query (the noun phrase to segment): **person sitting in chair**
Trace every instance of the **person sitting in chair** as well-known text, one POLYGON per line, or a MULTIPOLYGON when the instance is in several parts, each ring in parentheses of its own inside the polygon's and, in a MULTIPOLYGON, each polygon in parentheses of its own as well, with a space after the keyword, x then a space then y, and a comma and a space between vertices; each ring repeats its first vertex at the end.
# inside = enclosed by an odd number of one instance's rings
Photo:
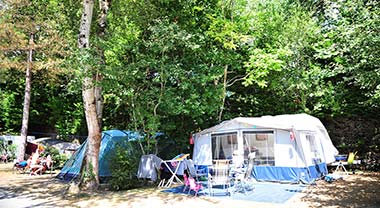
POLYGON ((41 163, 43 166, 42 172, 45 172, 47 170, 51 170, 52 168, 53 162, 51 157, 50 154, 46 156, 47 157, 42 160, 41 159, 41 163))
POLYGON ((7 163, 8 161, 8 157, 7 153, 3 153, 5 154, 2 154, 1 158, 2 162, 7 163))
POLYGON ((30 175, 36 175, 37 173, 42 174, 43 169, 44 167, 40 162, 38 150, 34 153, 33 153, 30 165, 30 175))

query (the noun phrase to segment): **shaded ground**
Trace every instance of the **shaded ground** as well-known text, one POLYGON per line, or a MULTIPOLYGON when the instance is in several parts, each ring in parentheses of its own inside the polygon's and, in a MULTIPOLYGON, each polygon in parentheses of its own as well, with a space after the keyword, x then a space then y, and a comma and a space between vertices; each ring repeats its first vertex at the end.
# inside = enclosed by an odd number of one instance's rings
POLYGON ((342 180, 335 181, 332 183, 328 183, 324 181, 318 181, 317 185, 309 187, 303 194, 301 200, 308 203, 310 207, 380 207, 380 173, 359 173, 347 176, 342 180))
POLYGON ((295 207, 299 208, 306 207, 380 207, 380 173, 359 173, 347 176, 344 180, 328 183, 324 181, 318 181, 316 185, 310 186, 301 193, 298 193, 292 198, 284 204, 277 204, 242 201, 224 199, 222 200, 206 197, 195 197, 179 194, 163 193, 161 189, 150 188, 116 192, 106 191, 91 194, 87 193, 83 193, 79 195, 71 195, 67 193, 68 184, 63 183, 53 177, 54 175, 46 174, 42 176, 30 176, 26 174, 13 173, 11 169, 11 164, 0 164, 0 207, 92 207, 137 207, 141 208, 146 207, 200 207, 214 208, 219 207, 295 207))

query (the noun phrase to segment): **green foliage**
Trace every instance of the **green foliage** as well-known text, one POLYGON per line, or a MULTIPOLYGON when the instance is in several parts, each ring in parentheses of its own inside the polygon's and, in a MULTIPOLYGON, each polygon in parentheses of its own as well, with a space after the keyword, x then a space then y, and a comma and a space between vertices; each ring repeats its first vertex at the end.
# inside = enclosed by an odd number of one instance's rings
POLYGON ((17 146, 15 144, 9 145, 3 140, 0 140, 0 155, 1 155, 5 153, 7 154, 8 158, 8 162, 10 162, 14 160, 15 158, 16 160, 16 154, 17 146))
POLYGON ((43 70, 47 70, 46 77, 53 77, 61 72, 60 64, 66 53, 65 49, 66 45, 66 41, 60 37, 59 30, 59 21, 64 21, 60 15, 62 11, 59 10, 54 1, 34 1, 32 2, 24 0, 10 0, 5 3, 10 7, 0 10, 0 37, 2 41, 0 41, 0 57, 3 60, 0 64, 0 68, 11 69, 15 69, 24 71, 26 67, 26 55, 31 47, 34 51, 33 58, 33 71, 43 70), (30 44, 30 39, 33 35, 33 42, 30 44))
POLYGON ((122 144, 117 144, 113 153, 110 157, 110 168, 112 176, 109 182, 113 190, 124 190, 133 188, 137 187, 138 183, 136 176, 137 171, 140 158, 142 154, 139 150, 138 144, 134 142, 126 142, 122 144))
POLYGON ((64 154, 60 154, 59 150, 51 146, 46 146, 44 151, 42 155, 40 156, 45 156, 50 155, 54 163, 54 168, 57 169, 62 168, 65 163, 67 160, 68 159, 66 155, 64 154))
POLYGON ((17 157, 17 146, 14 144, 10 145, 7 146, 8 157, 8 161, 14 161, 17 157))
MULTIPOLYGON (((238 81, 234 86, 230 86, 231 96, 227 97, 227 102, 236 107, 239 115, 243 115, 255 116, 267 114, 273 114, 295 112, 303 112, 314 113, 313 104, 317 99, 311 100, 309 95, 314 93, 315 87, 322 82, 316 79, 312 75, 318 73, 313 70, 318 68, 311 66, 310 59, 312 55, 311 45, 313 44, 318 26, 312 16, 312 12, 302 7, 299 3, 293 1, 280 0, 276 1, 252 1, 248 3, 238 11, 239 18, 235 18, 229 21, 242 18, 248 26, 241 27, 240 32, 243 32, 244 38, 239 38, 238 51, 243 54, 244 71, 237 72, 243 78, 242 87, 238 81), (275 108, 271 107, 274 103, 283 103, 275 108)), ((227 117, 236 117, 235 110, 232 110, 232 115, 227 117)), ((226 113, 230 115, 229 108, 226 113)))
MULTIPOLYGON (((62 113, 51 116, 51 112, 64 111, 71 112, 69 104, 63 104, 59 106, 50 104, 50 98, 57 103, 64 103, 72 101, 63 100, 57 97, 63 97, 59 90, 67 84, 61 78, 65 77, 69 74, 64 74, 62 62, 70 55, 69 44, 73 42, 69 39, 66 39, 70 33, 67 26, 72 22, 69 11, 76 10, 71 7, 65 7, 62 3, 55 1, 38 1, 10 0, 5 3, 8 6, 0 10, 0 60, 0 69, 2 80, 0 83, 1 88, 0 95, 1 100, 0 107, 1 111, 5 113, 0 116, 0 132, 18 132, 21 125, 22 108, 24 89, 26 62, 26 55, 30 47, 33 47, 32 68, 32 77, 33 81, 31 93, 32 93, 30 110, 29 129, 33 132, 47 132, 54 128, 54 124, 58 121, 67 122, 64 116, 61 119, 62 113), (33 34, 34 42, 29 45, 30 34, 33 34)), ((78 121, 83 118, 76 118, 75 127, 71 128, 71 132, 78 131, 78 121)), ((76 3, 64 2, 67 5, 76 3)), ((59 128, 63 128, 61 124, 58 124, 59 128)), ((74 116, 82 116, 78 114, 74 116)))
MULTIPOLYGON (((110 33, 108 37, 109 43, 105 51, 106 59, 110 67, 106 69, 104 86, 107 91, 105 95, 105 101, 106 109, 110 109, 109 113, 111 120, 105 119, 104 125, 109 127, 120 117, 121 122, 125 121, 125 116, 131 121, 120 128, 124 128, 152 132, 164 131, 169 134, 173 132, 187 136, 190 132, 178 132, 176 117, 180 115, 184 118, 185 125, 189 125, 204 116, 209 117, 215 116, 218 108, 217 104, 220 100, 220 96, 214 96, 220 94, 221 86, 215 84, 220 78, 223 72, 223 67, 219 64, 222 57, 218 57, 217 51, 209 49, 207 37, 200 33, 194 33, 186 28, 182 28, 182 25, 187 25, 186 21, 194 21, 189 19, 180 19, 180 23, 174 22, 164 16, 158 16, 159 10, 164 8, 151 7, 133 8, 134 3, 123 8, 113 7, 110 16, 110 33), (158 10, 151 13, 157 16, 153 19, 145 18, 139 19, 128 12, 147 9, 150 13, 154 8, 158 10), (118 13, 124 9, 129 9, 125 12, 130 15, 124 17, 124 22, 120 25, 118 13), (120 43, 120 36, 124 37, 120 43), (201 103, 208 103, 206 106, 201 103), (126 28, 121 30, 118 28, 126 28)), ((178 142, 183 141, 182 138, 178 138, 178 142)))
POLYGON ((0 132, 7 133, 12 133, 17 131, 16 127, 17 127, 20 121, 21 121, 22 109, 19 108, 16 100, 17 98, 18 93, 16 92, 6 91, 0 90, 0 109, 1 113, 0 122, 0 132))
POLYGON ((91 162, 89 163, 82 168, 84 168, 82 176, 84 178, 81 181, 81 183, 85 184, 95 180, 95 174, 93 168, 94 170, 94 166, 91 162))
POLYGON ((378 70, 380 63, 378 58, 379 54, 379 37, 378 32, 379 18, 378 1, 351 1, 347 2, 343 1, 327 1, 316 11, 321 23, 321 39, 316 42, 314 47, 316 52, 314 56, 318 59, 316 63, 324 70, 325 79, 329 79, 339 89, 343 89, 342 103, 347 103, 340 109, 347 114, 354 114, 371 113, 378 108, 378 87, 380 82, 378 70), (363 107, 367 109, 373 110, 364 110, 363 107))
MULTIPOLYGON (((29 125, 32 132, 48 132, 52 129, 56 130, 58 134, 65 135, 80 134, 86 129, 83 114, 83 109, 81 101, 81 94, 80 89, 73 90, 75 80, 71 79, 74 75, 67 74, 66 76, 62 75, 60 79, 53 83, 42 75, 42 71, 35 72, 31 101, 31 108, 29 125)), ((4 84, 0 82, 0 108, 1 112, 0 119, 0 132, 9 133, 13 133, 18 132, 21 125, 22 117, 23 90, 22 76, 21 72, 9 70, 4 73, 8 81, 4 84)))
POLYGON ((290 50, 281 49, 268 52, 268 53, 261 49, 254 49, 250 51, 249 60, 244 64, 247 69, 248 73, 247 77, 243 83, 246 86, 251 85, 255 82, 259 87, 267 87, 267 82, 268 76, 271 71, 280 71, 286 66, 283 60, 287 56, 291 54, 290 50))

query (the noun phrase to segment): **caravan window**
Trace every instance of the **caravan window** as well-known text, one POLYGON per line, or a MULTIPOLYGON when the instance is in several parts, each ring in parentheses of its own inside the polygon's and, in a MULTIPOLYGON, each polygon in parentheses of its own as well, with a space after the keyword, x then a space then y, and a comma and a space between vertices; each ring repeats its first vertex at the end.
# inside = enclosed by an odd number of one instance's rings
POLYGON ((257 165, 268 165, 273 166, 275 165, 274 150, 274 132, 272 131, 245 131, 244 133, 243 131, 244 149, 244 156, 246 160, 248 155, 248 154, 252 152, 256 152, 256 156, 255 163, 257 165))
POLYGON ((232 133, 213 134, 211 135, 212 141, 212 158, 215 159, 232 159, 233 152, 238 149, 237 133, 235 132, 230 132, 232 133))

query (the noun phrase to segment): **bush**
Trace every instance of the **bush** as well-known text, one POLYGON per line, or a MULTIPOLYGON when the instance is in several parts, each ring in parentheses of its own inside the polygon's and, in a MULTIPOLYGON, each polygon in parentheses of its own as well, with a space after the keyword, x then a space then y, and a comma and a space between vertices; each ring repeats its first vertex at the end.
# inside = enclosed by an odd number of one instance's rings
POLYGON ((64 164, 67 160, 68 159, 66 155, 64 154, 60 154, 59 150, 55 148, 50 146, 46 146, 45 150, 44 151, 41 156, 46 156, 50 154, 54 163, 54 168, 62 168, 64 164))
POLYGON ((4 154, 5 152, 8 156, 8 162, 12 161, 16 159, 16 154, 17 148, 15 144, 9 145, 3 140, 0 140, 0 155, 4 154))
POLYGON ((135 188, 138 186, 137 179, 136 175, 141 155, 139 148, 135 142, 124 142, 126 143, 116 145, 114 153, 110 158, 112 162, 110 164, 110 168, 112 176, 109 181, 112 190, 123 190, 135 188))
POLYGON ((8 155, 8 161, 13 161, 18 157, 16 156, 17 146, 14 144, 10 145, 8 145, 6 151, 8 155))

